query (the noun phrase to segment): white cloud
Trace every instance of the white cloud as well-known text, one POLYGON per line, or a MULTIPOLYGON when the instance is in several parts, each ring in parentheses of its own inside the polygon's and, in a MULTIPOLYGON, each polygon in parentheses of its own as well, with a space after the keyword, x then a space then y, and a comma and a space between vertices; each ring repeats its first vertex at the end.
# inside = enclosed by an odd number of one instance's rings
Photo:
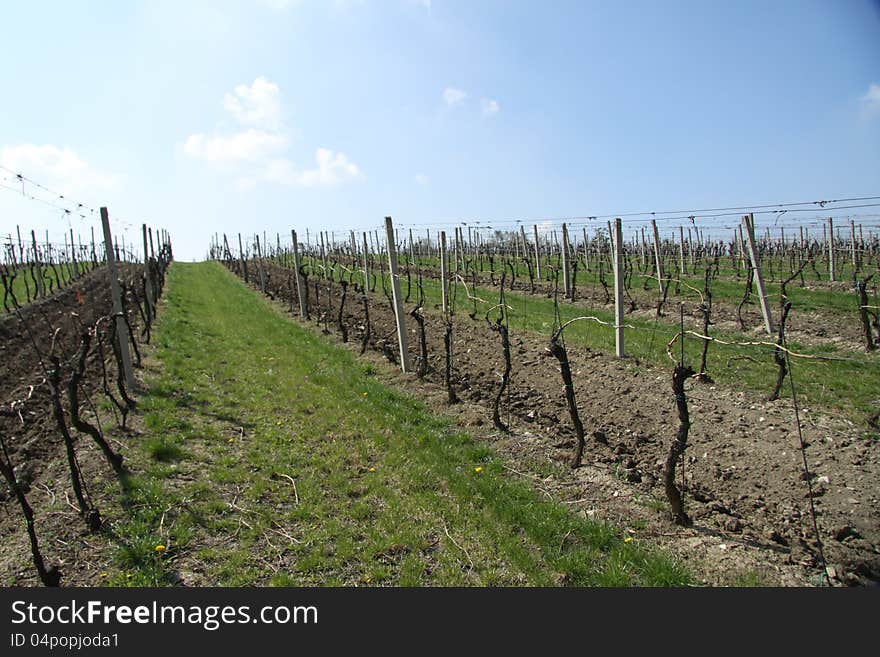
POLYGON ((316 152, 317 169, 304 171, 302 175, 302 184, 309 186, 317 184, 335 184, 339 182, 361 178, 362 174, 357 165, 349 161, 346 155, 342 153, 335 153, 331 150, 324 148, 318 148, 316 152))
POLYGON ((870 83, 868 90, 860 99, 863 116, 867 118, 876 114, 880 113, 880 84, 876 83, 870 83))
POLYGON ((442 96, 445 103, 451 107, 461 104, 467 96, 466 92, 453 87, 448 87, 443 90, 442 96))
POLYGON ((73 150, 49 144, 38 145, 26 144, 0 147, 0 165, 36 181, 61 194, 87 194, 91 192, 104 191, 117 186, 122 179, 119 175, 103 173, 94 169, 73 150))
POLYGON ((429 184, 430 180, 428 176, 422 173, 418 173, 413 177, 416 183, 421 186, 425 186, 429 184))
POLYGON ((483 98, 481 100, 481 105, 482 115, 485 117, 492 116, 496 114, 500 111, 500 107, 497 101, 493 99, 483 98))
POLYGON ((184 144, 184 152, 190 156, 203 159, 212 164, 224 164, 238 162, 258 162, 283 150, 287 145, 288 141, 285 136, 253 129, 226 136, 218 135, 208 137, 203 134, 191 135, 184 144))
POLYGON ((255 79, 252 85, 237 85, 231 94, 226 94, 223 101, 224 108, 243 129, 231 134, 192 134, 183 142, 182 151, 188 156, 237 173, 233 186, 238 191, 250 191, 261 181, 284 185, 317 186, 330 186, 363 178, 363 173, 345 154, 326 148, 317 148, 315 158, 317 168, 301 170, 285 154, 289 141, 281 118, 282 114, 278 85, 261 76, 255 79))
POLYGON ((315 156, 317 168, 299 171, 288 158, 274 159, 268 163, 263 173, 264 178, 268 181, 284 185, 297 185, 309 187, 316 186, 332 186, 340 183, 362 179, 363 175, 358 166, 350 161, 344 153, 338 153, 326 148, 317 148, 315 156))
POLYGON ((280 118, 281 110, 278 85, 270 82, 261 76, 256 78, 251 86, 242 84, 235 87, 233 95, 228 93, 224 96, 223 106, 240 124, 270 130, 278 130, 281 126, 280 118))

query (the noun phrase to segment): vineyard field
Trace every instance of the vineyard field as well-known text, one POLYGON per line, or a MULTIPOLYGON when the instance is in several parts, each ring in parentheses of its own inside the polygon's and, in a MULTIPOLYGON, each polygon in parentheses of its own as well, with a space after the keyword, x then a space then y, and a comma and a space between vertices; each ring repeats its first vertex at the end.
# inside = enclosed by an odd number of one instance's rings
MULTIPOLYGON (((311 330, 297 325, 215 263, 192 265, 177 263, 170 269, 168 287, 142 374, 145 391, 128 429, 112 434, 124 447, 131 474, 118 483, 86 447, 86 474, 102 483, 91 491, 104 510, 106 529, 89 536, 63 498, 63 464, 58 452, 47 456, 48 467, 31 486, 41 530, 57 537, 45 551, 60 562, 67 584, 112 585, 522 585, 681 585, 693 580, 679 561, 641 541, 628 540, 623 528, 573 515, 562 501, 553 501, 505 469, 506 460, 429 410, 422 402, 380 383, 378 373, 388 366, 366 364, 311 330)), ((15 530, 20 519, 8 513, 2 523, 15 540, 7 547, 3 567, 4 584, 34 584, 24 534, 15 530)))
POLYGON ((264 246, 257 236, 235 255, 215 237, 205 263, 173 263, 165 235, 157 258, 61 267, 63 286, 16 288, 33 267, 8 264, 3 276, 8 304, 0 323, 9 375, 2 382, 3 474, 10 486, 3 526, 13 540, 0 568, 4 584, 152 586, 359 585, 423 586, 564 585, 867 585, 878 581, 880 442, 877 427, 880 381, 875 238, 852 249, 852 284, 824 269, 814 246, 762 241, 767 280, 761 297, 751 288, 757 269, 721 242, 706 242, 688 253, 666 241, 655 249, 654 265, 632 242, 623 249, 601 237, 559 250, 548 240, 528 258, 516 240, 466 246, 461 239, 442 264, 425 241, 384 245, 363 235, 363 249, 321 237, 321 246, 264 246))

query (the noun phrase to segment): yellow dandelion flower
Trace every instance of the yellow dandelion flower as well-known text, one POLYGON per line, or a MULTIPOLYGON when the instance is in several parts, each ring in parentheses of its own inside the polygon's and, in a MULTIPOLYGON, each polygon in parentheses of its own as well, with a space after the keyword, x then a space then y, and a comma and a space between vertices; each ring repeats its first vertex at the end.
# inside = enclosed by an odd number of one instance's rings
POLYGON ((478 473, 482 472, 483 469, 482 466, 478 466, 475 468, 475 472, 478 473))
POLYGON ((102 578, 106 578, 109 577, 109 574, 106 572, 102 572, 98 575, 102 578))
POLYGON ((632 542, 633 538, 630 536, 628 536, 624 538, 624 542, 627 543, 628 543, 632 542))
POLYGON ((376 472, 376 468, 374 467, 370 467, 369 470, 370 473, 376 472))
POLYGON ((165 545, 161 544, 159 544, 155 546, 154 550, 158 553, 164 552, 167 549, 165 545))

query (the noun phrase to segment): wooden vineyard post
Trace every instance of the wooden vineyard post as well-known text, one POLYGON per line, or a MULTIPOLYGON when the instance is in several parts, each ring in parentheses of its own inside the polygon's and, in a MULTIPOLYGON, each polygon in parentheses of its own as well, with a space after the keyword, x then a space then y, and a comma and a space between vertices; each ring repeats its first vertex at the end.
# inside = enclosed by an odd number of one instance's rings
MULTIPOLYGON (((90 230, 91 232, 91 254, 94 267, 97 267, 98 263, 97 259, 97 255, 95 243, 94 226, 92 226, 90 230)), ((21 241, 19 235, 19 244, 21 249, 21 241)))
POLYGON ((833 226, 833 218, 829 217, 828 222, 828 233, 829 237, 828 242, 829 281, 833 282, 836 280, 835 273, 834 237, 833 226))
POLYGON ((562 223, 562 255, 563 281, 565 297, 570 300, 573 298, 573 291, 571 288, 570 272, 569 253, 569 238, 566 223, 562 223))
POLYGON ((73 266, 75 277, 78 278, 80 274, 76 253, 74 241, 74 235, 73 230, 74 229, 70 228, 70 238, 71 258, 73 266))
POLYGON ((110 229, 108 211, 106 207, 101 207, 100 212, 105 243, 105 250, 111 290, 111 295, 115 317, 115 334, 120 351, 126 385, 132 392, 137 388, 133 373, 129 341, 126 334, 127 328, 123 313, 121 290, 119 284, 113 242, 110 229))
POLYGON ((729 252, 731 263, 734 269, 735 274, 738 278, 740 274, 741 264, 738 254, 738 236, 736 228, 734 226, 732 240, 730 244, 730 248, 729 252))
POLYGON ((614 272, 615 316, 615 331, 616 357, 625 358, 624 335, 624 295, 622 249, 622 226, 620 218, 616 218, 614 224, 614 235, 612 241, 614 272))
MULTIPOLYGON (((614 231, 611 220, 607 220, 606 224, 608 232, 610 250, 609 254, 609 258, 613 261, 613 241, 615 237, 614 231)), ((612 265, 613 268, 613 262, 612 265)))
POLYGON ((363 253, 364 276, 364 294, 369 290, 369 249, 367 239, 367 232, 362 232, 363 242, 363 247, 364 255, 363 253))
POLYGON ((326 258, 325 243, 324 232, 320 230, 319 234, 320 240, 320 253, 322 264, 322 278, 326 279, 327 275, 327 267, 326 258))
POLYGON ((582 229, 583 244, 584 262, 588 272, 590 268, 589 251, 589 241, 585 225, 582 229))
MULTIPOLYGON (((469 267, 472 268, 473 264, 470 259, 470 253, 469 246, 465 243, 464 232, 464 227, 459 227, 460 250, 460 254, 462 261, 462 267, 466 272, 469 267)), ((497 251, 497 245, 495 248, 497 251)))
POLYGON ((823 230, 822 244, 823 258, 823 262, 827 262, 828 251, 827 248, 827 227, 823 222, 822 226, 823 230))
POLYGON ((147 228, 146 224, 142 224, 142 231, 144 254, 145 284, 146 282, 146 304, 149 316, 155 316, 155 297, 153 293, 151 270, 151 261, 149 256, 148 245, 147 228))
POLYGON ((854 271, 854 277, 858 274, 859 270, 857 254, 856 243, 856 233, 854 220, 851 219, 851 251, 852 263, 854 271))
POLYGON ((261 248, 259 235, 255 235, 255 242, 257 253, 257 261, 260 278, 261 291, 264 295, 266 291, 265 273, 263 265, 262 252, 261 248))
MULTIPOLYGON (((17 240, 19 252, 19 261, 23 267, 25 263, 24 256, 24 248, 20 231, 20 227, 17 223, 16 227, 17 235, 17 240)), ((94 235, 94 228, 92 228, 92 235, 94 235)))
POLYGON ((540 260, 539 243, 537 225, 533 224, 534 239, 535 267, 535 276, 538 281, 541 277, 540 266, 540 260))
POLYGON ((238 237, 240 254, 240 261, 242 269, 243 276, 246 283, 249 282, 246 262, 244 258, 244 254, 241 235, 242 234, 238 233, 238 237))
POLYGON ((772 336, 774 331, 771 313, 758 257, 754 232, 753 214, 743 216, 743 222, 749 257, 754 271, 754 278, 757 289, 766 331, 772 336))
POLYGON ((404 318, 404 312, 402 304, 399 275, 396 244, 392 219, 389 215, 385 220, 386 236, 394 306, 396 323, 401 359, 401 368, 404 373, 411 371, 411 367, 408 349, 408 342, 404 318))
POLYGON ((686 272, 685 265, 684 240, 683 226, 679 226, 680 267, 680 274, 683 278, 686 272))
POLYGON ((658 280, 660 291, 662 294, 665 288, 664 279, 663 267, 660 252, 660 245, 658 229, 655 221, 653 218, 651 221, 653 233, 653 244, 656 268, 656 273, 658 280))
POLYGON ((445 231, 440 231, 440 260, 441 280, 442 302, 442 309, 444 317, 448 317, 448 292, 447 269, 446 240, 446 235, 445 231))
POLYGON ((689 265, 693 271, 695 267, 695 256, 692 237, 690 226, 688 229, 688 237, 687 239, 688 243, 689 265))
POLYGON ((303 319, 308 319, 307 315, 304 283, 301 279, 300 268, 300 256, 298 246, 298 242, 296 230, 291 231, 295 273, 295 278, 300 314, 303 319))

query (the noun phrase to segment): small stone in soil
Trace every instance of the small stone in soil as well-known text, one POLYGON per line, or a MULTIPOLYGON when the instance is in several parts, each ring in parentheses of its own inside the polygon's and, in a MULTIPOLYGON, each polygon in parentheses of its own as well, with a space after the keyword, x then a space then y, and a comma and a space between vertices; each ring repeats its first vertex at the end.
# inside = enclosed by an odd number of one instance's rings
POLYGON ((720 514, 729 515, 731 514, 730 509, 718 501, 713 501, 710 505, 710 509, 715 512, 720 514))
POLYGON ((628 482, 633 483, 640 483, 642 480, 641 474, 635 469, 629 469, 626 473, 626 478, 628 482))
POLYGON ((695 489, 692 491, 692 495, 695 501, 706 503, 711 501, 711 499, 707 493, 699 489, 695 489))
POLYGON ((725 530, 736 533, 742 531, 742 524, 740 520, 736 518, 730 518, 724 525, 725 530))
POLYGON ((834 532, 834 536, 835 540, 842 542, 848 538, 861 538, 860 534, 855 528, 850 525, 844 525, 838 528, 834 532))
MULTIPOLYGON (((812 489, 812 497, 819 497, 823 495, 827 492, 824 485, 818 485, 812 489)), ((804 497, 810 497, 810 493, 809 491, 804 494, 804 497)))

